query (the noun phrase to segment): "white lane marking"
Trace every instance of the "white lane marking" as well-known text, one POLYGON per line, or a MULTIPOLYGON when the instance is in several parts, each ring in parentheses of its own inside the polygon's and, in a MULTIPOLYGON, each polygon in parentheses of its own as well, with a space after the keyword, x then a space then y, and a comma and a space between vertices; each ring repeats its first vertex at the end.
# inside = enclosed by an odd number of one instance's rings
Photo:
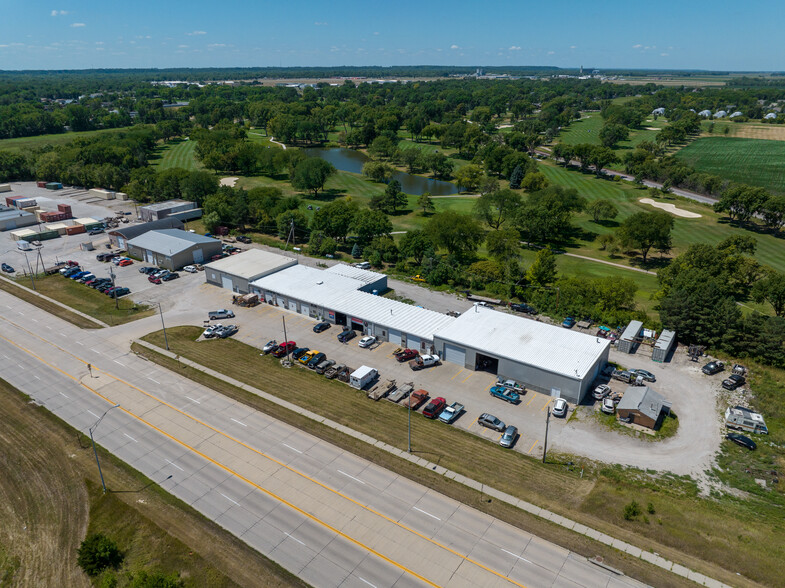
POLYGON ((188 399, 198 404, 200 404, 200 401, 194 399, 188 396, 184 396, 188 399))
POLYGON ((154 379, 148 376, 146 377, 155 383, 160 385, 160 383, 154 379))
POLYGON ((282 443, 282 445, 300 454, 304 453, 303 452, 285 443, 282 443))
POLYGON ((117 360, 115 359, 116 360, 112 360, 116 363, 124 367, 126 367, 126 366, 117 360))
POLYGON ((50 327, 47 325, 44 326, 49 330, 52 330, 51 327, 50 327))
POLYGON ((377 588, 376 585, 375 585, 361 577, 358 576, 359 579, 363 582, 369 586, 370 586, 373 588, 377 588))
POLYGON ((91 348, 91 352, 92 351, 98 354, 101 354, 101 352, 93 348, 91 348))
POLYGON ((37 375, 33 375, 34 378, 38 380, 40 380, 40 379, 37 375))
POLYGON ((299 543, 304 546, 306 545, 306 544, 293 536, 289 533, 284 532, 286 533, 285 534, 293 540, 299 543))
POLYGON ((165 459, 169 464, 175 467, 181 471, 185 471, 183 469, 173 462, 167 459, 165 459))
POLYGON ((19 363, 17 363, 17 365, 20 369, 24 370, 24 367, 19 363))
POLYGON ((239 506, 239 503, 234 500, 228 496, 220 492, 219 492, 223 497, 235 504, 239 506))
POLYGON ((100 416, 96 414, 95 413, 88 409, 87 412, 88 412, 97 418, 100 416))
POLYGON ((348 477, 364 485, 365 485, 365 482, 341 470, 336 470, 343 475, 348 477))
POLYGON ((31 319, 35 322, 39 322, 37 319, 33 318, 31 319))
POLYGON ((417 507, 413 507, 414 509, 424 514, 437 520, 441 521, 442 520, 438 517, 421 509, 417 507))
POLYGON ((66 394, 61 391, 59 393, 63 396, 69 399, 70 399, 70 397, 66 395, 66 394))
POLYGON ((10 359, 10 357, 4 354, 3 353, 3 357, 6 359, 10 359))
POLYGON ((245 427, 248 425, 236 419, 233 418, 229 419, 245 427))
POLYGON ((123 435, 135 442, 139 442, 138 441, 126 433, 123 433, 123 435))
POLYGON ((84 346, 83 343, 82 343, 78 341, 75 342, 81 346, 84 346))
POLYGON ((527 559, 517 555, 507 550, 502 548, 501 550, 504 552, 528 563, 532 563, 531 561, 527 559))

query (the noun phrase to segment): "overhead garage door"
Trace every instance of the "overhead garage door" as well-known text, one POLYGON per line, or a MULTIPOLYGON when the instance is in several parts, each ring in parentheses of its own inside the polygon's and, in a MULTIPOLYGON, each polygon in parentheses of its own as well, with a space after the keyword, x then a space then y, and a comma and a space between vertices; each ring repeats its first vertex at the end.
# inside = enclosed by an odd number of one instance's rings
POLYGON ((286 301, 283 297, 279 296, 277 298, 277 304, 279 307, 286 308, 286 301))
POLYGON ((296 312, 297 312, 297 301, 295 300, 289 300, 289 310, 296 312))
POLYGON ((397 345, 401 345, 401 332, 396 330, 391 329, 389 332, 389 341, 397 345))
POLYGON ((465 349, 445 342, 444 355, 444 359, 447 361, 461 366, 465 366, 465 357, 466 353, 465 349))
POLYGON ((193 259, 194 263, 199 264, 203 263, 204 261, 204 254, 203 250, 199 249, 197 249, 193 251, 193 259))
POLYGON ((231 277, 223 276, 221 277, 222 287, 225 289, 233 290, 233 283, 231 277))
POLYGON ((273 304, 275 299, 273 293, 269 292, 265 292, 265 299, 268 304, 273 304))
POLYGON ((308 315, 309 315, 309 305, 306 304, 301 302, 300 309, 301 314, 308 315))
POLYGON ((412 335, 407 335, 407 348, 416 350, 420 350, 421 344, 421 340, 419 337, 412 335))

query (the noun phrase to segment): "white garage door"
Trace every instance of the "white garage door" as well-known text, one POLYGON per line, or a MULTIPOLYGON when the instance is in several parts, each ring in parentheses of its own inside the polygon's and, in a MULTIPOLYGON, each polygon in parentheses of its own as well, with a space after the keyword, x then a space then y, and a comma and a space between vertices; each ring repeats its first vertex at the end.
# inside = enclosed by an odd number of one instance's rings
POLYGON ((391 329, 389 332, 389 341, 397 345, 401 345, 401 332, 396 330, 391 329))
POLYGON ((297 301, 295 300, 290 300, 289 303, 289 310, 296 312, 297 312, 297 301))
POLYGON ((444 359, 449 362, 462 366, 466 365, 465 364, 465 349, 445 342, 444 355, 444 359))
POLYGON ((286 300, 283 298, 279 296, 277 298, 277 304, 279 307, 286 308, 286 300))
POLYGON ((306 304, 301 302, 300 309, 301 314, 308 315, 309 315, 309 305, 306 304))
POLYGON ((273 304, 274 302, 274 294, 270 292, 265 292, 265 299, 268 304, 273 304))
POLYGON ((421 344, 421 339, 413 335, 407 335, 407 348, 416 350, 420 350, 421 344))
POLYGON ((199 249, 197 249, 193 251, 193 259, 194 263, 199 264, 203 263, 204 259, 204 255, 203 250, 199 249))
POLYGON ((231 277, 223 276, 221 278, 222 286, 223 288, 231 290, 233 289, 233 283, 231 277))

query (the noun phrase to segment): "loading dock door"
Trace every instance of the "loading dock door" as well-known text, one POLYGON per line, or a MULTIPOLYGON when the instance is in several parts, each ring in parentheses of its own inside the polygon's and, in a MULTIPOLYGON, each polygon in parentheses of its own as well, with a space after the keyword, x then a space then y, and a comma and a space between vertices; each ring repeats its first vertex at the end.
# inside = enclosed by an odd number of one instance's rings
POLYGON ((283 297, 279 296, 277 296, 277 305, 282 308, 286 308, 286 301, 283 297))
POLYGON ((221 277, 222 287, 225 289, 233 290, 233 283, 231 277, 223 276, 221 277))
POLYGON ((309 305, 308 305, 305 303, 301 303, 300 308, 300 310, 301 314, 305 315, 309 315, 309 305))
POLYGON ((200 264, 203 263, 204 259, 204 254, 203 250, 199 249, 195 249, 193 252, 193 259, 194 263, 200 264))
POLYGON ((421 340, 419 337, 412 335, 407 335, 407 348, 413 349, 419 351, 421 347, 421 340))
POLYGON ((297 301, 295 300, 289 300, 289 310, 295 312, 297 312, 297 301))
POLYGON ((465 349, 445 342, 444 353, 444 359, 449 362, 456 364, 460 366, 464 366, 466 353, 465 349))
POLYGON ((401 332, 399 331, 390 329, 389 334, 389 340, 390 342, 400 346, 401 344, 401 332))
POLYGON ((274 302, 274 294, 270 292, 265 292, 265 299, 268 304, 273 304, 274 302))

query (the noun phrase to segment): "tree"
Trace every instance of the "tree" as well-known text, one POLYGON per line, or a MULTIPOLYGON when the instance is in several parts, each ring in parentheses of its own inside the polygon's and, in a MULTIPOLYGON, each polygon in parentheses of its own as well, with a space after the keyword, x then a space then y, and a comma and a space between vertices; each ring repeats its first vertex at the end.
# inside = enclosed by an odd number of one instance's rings
POLYGON ((373 181, 378 182, 387 182, 391 177, 395 170, 392 166, 386 163, 378 161, 370 161, 363 165, 362 172, 363 174, 373 181))
POLYGON ((336 239, 345 240, 353 221, 354 217, 357 213, 358 207, 354 202, 348 199, 339 199, 322 206, 319 210, 315 211, 310 225, 312 230, 317 231, 323 231, 326 236, 336 239))
POLYGON ((613 148, 618 142, 627 140, 629 136, 629 129, 624 125, 613 123, 605 123, 598 135, 601 142, 604 147, 613 148))
POLYGON ((728 188, 722 195, 719 200, 714 206, 714 210, 718 212, 727 212, 730 219, 742 222, 747 222, 759 211, 764 207, 770 196, 765 189, 736 184, 728 188))
POLYGON ((520 185, 521 188, 528 192, 535 192, 544 189, 550 184, 545 175, 539 172, 527 172, 520 185))
POLYGON ((416 265, 421 265, 424 257, 429 253, 433 253, 434 245, 429 235, 422 230, 418 229, 409 231, 402 236, 399 243, 399 250, 402 255, 413 258, 416 265))
POLYGON ((426 225, 425 230, 436 245, 445 248, 449 253, 459 259, 465 259, 473 256, 484 239, 484 231, 478 222, 470 215, 448 210, 434 215, 426 225))
POLYGON ((554 185, 529 195, 526 201, 517 211, 514 221, 523 238, 530 242, 555 242, 564 241, 573 230, 571 221, 573 214, 582 210, 585 205, 585 201, 574 188, 565 188, 559 185, 554 185))
POLYGON ((587 210, 592 216, 594 222, 598 223, 602 220, 613 220, 618 214, 618 210, 611 201, 604 199, 593 200, 588 206, 587 210))
POLYGON ((282 212, 276 216, 276 225, 279 238, 286 239, 289 237, 292 227, 294 227, 294 238, 295 242, 304 243, 308 238, 308 219, 302 211, 296 209, 282 212))
POLYGON ((217 227, 221 225, 221 218, 217 212, 205 213, 202 219, 203 224, 207 231, 211 233, 215 231, 217 227))
POLYGON ((521 195, 509 189, 503 189, 481 196, 475 201, 474 210, 475 215, 493 229, 498 230, 510 219, 513 217, 516 211, 520 207, 522 200, 521 195))
POLYGON ((772 196, 765 201, 760 210, 760 212, 767 227, 775 231, 779 231, 785 224, 785 196, 772 196))
POLYGON ((96 576, 105 569, 110 568, 117 568, 122 563, 124 556, 115 542, 101 533, 88 535, 82 542, 77 550, 78 554, 77 563, 84 572, 90 576, 96 576))
POLYGON ((327 161, 317 157, 310 157, 297 164, 292 180, 292 184, 296 189, 309 191, 313 192, 314 198, 318 197, 319 191, 323 189, 326 182, 329 178, 336 173, 335 167, 327 161))
POLYGON ((611 233, 606 233, 598 236, 598 241, 600 245, 600 250, 606 250, 612 254, 618 252, 619 246, 615 235, 611 233))
POLYGON ((520 235, 516 229, 503 229, 488 233, 486 237, 486 245, 489 255, 493 258, 501 262, 505 262, 511 259, 517 258, 520 251, 520 235))
POLYGON ((611 148, 595 146, 589 151, 589 161, 595 168, 597 176, 603 176, 603 168, 618 161, 618 158, 611 148))
POLYGON ((642 212, 636 213, 626 218, 618 229, 617 234, 622 247, 639 249, 643 258, 643 263, 646 264, 648 253, 653 248, 663 251, 669 250, 671 245, 671 233, 674 222, 670 214, 664 212, 657 211, 653 212, 642 212))
POLYGON ((390 158, 395 150, 396 146, 391 139, 385 136, 379 136, 373 140, 368 149, 370 155, 375 158, 390 158))
POLYGON ((309 241, 308 246, 309 253, 322 256, 334 254, 338 246, 337 242, 332 238, 327 236, 324 231, 314 231, 312 230, 309 241))
POLYGON ((406 194, 402 192, 400 182, 393 180, 386 186, 385 194, 388 204, 394 213, 400 207, 406 206, 408 202, 406 194))
POLYGON ((219 180, 214 174, 204 171, 192 171, 189 175, 182 180, 180 185, 183 198, 195 201, 199 207, 201 206, 206 196, 216 192, 219 186, 219 180))
POLYGON ((482 177, 482 170, 479 166, 472 164, 467 164, 459 169, 455 174, 455 180, 456 184, 464 189, 464 191, 471 192, 477 188, 482 177))
POLYGON ((419 196, 417 203, 418 207, 422 209, 422 214, 425 215, 434 211, 435 210, 435 206, 429 192, 425 192, 419 196))
POLYGON ((510 176, 509 183, 509 187, 512 189, 521 189, 521 183, 524 177, 523 171, 520 165, 517 165, 510 176))
POLYGON ((370 243, 373 238, 385 235, 389 235, 393 229, 391 221, 383 212, 376 210, 362 209, 355 215, 351 225, 351 229, 358 238, 359 243, 364 244, 370 243))
POLYGON ((527 280, 533 285, 538 286, 548 286, 554 282, 557 276, 555 255, 549 246, 539 250, 534 261, 527 271, 526 276, 527 280))
POLYGON ((741 319, 741 311, 734 301, 725 295, 722 287, 713 279, 697 275, 690 276, 689 285, 690 289, 680 287, 674 288, 660 301, 660 316, 664 328, 678 331, 680 341, 705 345, 717 348, 722 348, 733 340, 741 319))
POLYGON ((756 282, 752 289, 752 294, 755 301, 759 303, 765 301, 771 305, 777 317, 785 315, 785 274, 774 271, 771 271, 766 277, 756 282))

